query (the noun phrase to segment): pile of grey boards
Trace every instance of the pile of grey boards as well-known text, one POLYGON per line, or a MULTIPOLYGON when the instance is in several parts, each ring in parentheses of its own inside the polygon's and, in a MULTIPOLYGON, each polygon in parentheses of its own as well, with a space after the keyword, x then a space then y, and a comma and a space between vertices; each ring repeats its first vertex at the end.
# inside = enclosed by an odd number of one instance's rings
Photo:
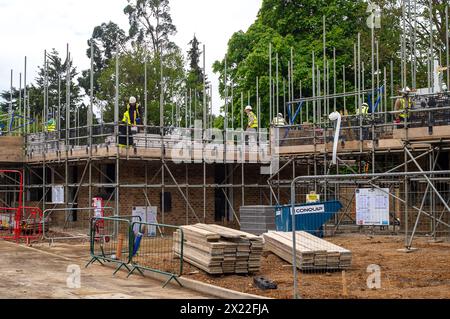
MULTIPOLYGON (((217 275, 224 274, 244 274, 255 273, 259 271, 261 267, 261 257, 264 246, 262 237, 236 230, 216 225, 197 224, 190 226, 184 226, 180 227, 183 232, 183 260, 188 263, 204 271, 209 274, 217 275)), ((181 257, 181 231, 177 230, 174 234, 174 252, 177 257, 181 257)))
POLYGON ((272 230, 276 230, 275 217, 275 208, 272 206, 242 206, 240 209, 240 217, 241 231, 247 232, 258 236, 272 230))
MULTIPOLYGON (((351 251, 336 245, 305 232, 296 232, 296 259, 297 267, 301 270, 344 270, 351 267, 352 257, 351 251)), ((265 249, 273 253, 289 263, 293 262, 293 232, 269 232, 263 236, 265 241, 265 249)))

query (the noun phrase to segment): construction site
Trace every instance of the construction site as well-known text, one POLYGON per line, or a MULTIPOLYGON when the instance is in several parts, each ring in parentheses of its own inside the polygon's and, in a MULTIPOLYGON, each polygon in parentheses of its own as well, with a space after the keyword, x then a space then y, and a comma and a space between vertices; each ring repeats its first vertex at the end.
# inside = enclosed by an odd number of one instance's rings
MULTIPOLYGON (((362 47, 360 33, 347 53, 355 62, 343 72, 344 87, 337 87, 336 54, 327 40, 327 17, 323 16, 323 56, 315 52, 303 58, 311 63, 312 93, 305 96, 295 93, 298 83, 290 76, 283 82, 279 73, 279 56, 270 43, 267 47, 269 90, 234 96, 232 81, 224 80, 224 128, 214 128, 212 91, 204 76, 201 112, 193 114, 191 92, 186 91, 184 103, 165 118, 164 74, 161 70, 159 124, 150 123, 145 115, 141 124, 131 125, 121 120, 129 98, 120 92, 122 75, 119 43, 115 56, 113 122, 104 121, 94 95, 94 47, 91 42, 90 96, 85 114, 87 125, 80 125, 80 114, 70 111, 71 74, 69 70, 58 92, 59 105, 49 104, 49 90, 44 88, 42 117, 34 115, 27 94, 27 59, 24 64, 25 83, 20 82, 19 109, 13 109, 12 95, 0 141, 0 298, 89 299, 190 298, 254 299, 263 298, 288 299, 450 299, 450 89, 448 10, 445 6, 446 42, 440 56, 436 56, 431 36, 429 52, 418 54, 410 35, 413 24, 403 25, 399 52, 401 65, 380 65, 378 48, 381 31, 371 28, 371 40, 362 47), (424 58, 428 68, 427 87, 417 87, 417 58, 424 58), (68 265, 79 265, 82 286, 74 288, 67 283, 68 265), (260 114, 263 108, 269 110, 269 119, 282 115, 284 124, 276 123, 263 127, 260 114), (259 121, 255 130, 247 130, 246 105, 251 106, 259 121), (230 113, 237 101, 242 113, 230 113), (346 91, 345 81, 351 82, 355 90, 346 91), (49 118, 54 118, 53 129, 49 129, 49 118), (282 85, 286 96, 279 98, 282 85)), ((141 70, 145 97, 140 103, 144 114, 150 112, 147 90, 148 71, 146 63, 141 70)), ((415 21, 414 1, 405 1, 401 20, 415 21)), ((291 48, 289 75, 296 72, 291 48)), ((67 61, 72 58, 67 45, 67 61)))

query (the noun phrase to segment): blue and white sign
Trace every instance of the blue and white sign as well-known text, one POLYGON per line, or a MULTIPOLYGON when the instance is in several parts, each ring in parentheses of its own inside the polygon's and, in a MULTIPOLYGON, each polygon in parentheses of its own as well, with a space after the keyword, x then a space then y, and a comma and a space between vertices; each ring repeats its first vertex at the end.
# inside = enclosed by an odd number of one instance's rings
POLYGON ((325 213, 325 205, 321 204, 323 205, 313 205, 305 206, 295 207, 295 215, 311 214, 318 213, 325 213))
MULTIPOLYGON (((319 213, 325 213, 325 205, 323 204, 319 205, 315 205, 301 206, 296 206, 295 209, 295 215, 301 215, 319 213)), ((282 212, 282 210, 280 209, 276 211, 276 216, 281 216, 282 212)), ((290 210, 292 216, 292 207, 290 210)))
POLYGON ((357 225, 362 226, 390 226, 389 209, 389 189, 371 189, 356 189, 356 219, 357 225))

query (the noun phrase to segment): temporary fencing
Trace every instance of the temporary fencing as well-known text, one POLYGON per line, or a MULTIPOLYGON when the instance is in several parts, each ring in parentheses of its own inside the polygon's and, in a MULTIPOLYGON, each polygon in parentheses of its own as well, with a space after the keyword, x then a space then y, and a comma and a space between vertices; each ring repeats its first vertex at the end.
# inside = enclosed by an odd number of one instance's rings
POLYGON ((164 287, 174 279, 181 287, 181 284, 177 278, 183 274, 183 247, 184 237, 182 229, 179 227, 168 225, 152 223, 134 222, 132 228, 133 241, 131 242, 132 250, 132 254, 131 263, 133 267, 128 276, 137 271, 143 275, 142 269, 165 275, 169 277, 163 286, 164 287), (156 232, 160 232, 163 236, 158 236, 156 232))
MULTIPOLYGON (((45 210, 43 214, 43 227, 44 239, 52 242, 55 241, 69 240, 82 239, 89 240, 90 236, 90 222, 95 213, 98 208, 92 207, 87 208, 71 208, 49 209, 45 210)), ((113 216, 115 212, 114 208, 104 207, 102 214, 107 217, 113 216)))
POLYGON ((145 270, 168 276, 168 280, 164 283, 163 287, 165 287, 174 279, 181 287, 181 284, 178 279, 183 273, 183 244, 184 238, 182 230, 178 227, 169 225, 142 222, 139 216, 121 216, 119 217, 114 217, 92 218, 90 225, 90 244, 91 260, 85 267, 97 262, 103 265, 106 263, 113 263, 117 265, 114 274, 124 267, 128 270, 128 277, 137 272, 144 276, 145 270), (161 236, 156 235, 160 232, 161 236))
POLYGON ((115 274, 123 267, 130 271, 129 265, 131 261, 131 243, 130 239, 132 238, 131 227, 131 222, 132 218, 106 217, 101 218, 92 218, 90 225, 90 251, 92 259, 90 261, 86 266, 87 267, 97 261, 101 264, 108 262, 117 264, 118 265, 114 273, 115 274))

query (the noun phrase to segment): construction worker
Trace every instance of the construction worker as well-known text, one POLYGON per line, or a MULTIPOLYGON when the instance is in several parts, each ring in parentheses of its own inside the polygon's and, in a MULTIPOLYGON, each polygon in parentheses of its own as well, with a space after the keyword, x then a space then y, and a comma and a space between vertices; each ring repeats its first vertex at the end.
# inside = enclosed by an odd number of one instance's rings
POLYGON ((274 126, 286 126, 287 124, 287 123, 282 113, 280 113, 273 119, 272 124, 274 126))
POLYGON ((47 144, 50 149, 56 149, 58 145, 56 141, 57 137, 55 132, 57 131, 57 124, 52 114, 49 114, 49 119, 45 125, 44 127, 45 131, 46 141, 47 139, 48 144, 47 144))
POLYGON ((279 140, 280 146, 284 144, 285 140, 284 140, 287 136, 289 131, 289 127, 286 127, 288 124, 285 119, 282 113, 279 113, 272 121, 273 131, 271 135, 272 140, 271 141, 272 144, 275 145, 276 141, 279 140))
POLYGON ((402 97, 396 100, 395 107, 395 111, 402 111, 402 113, 396 113, 395 116, 395 124, 399 124, 401 123, 401 119, 405 120, 405 119, 409 118, 409 110, 412 108, 413 104, 412 100, 410 96, 411 91, 409 87, 407 87, 399 91, 402 95, 402 97))
POLYGON ((365 116, 369 114, 369 105, 367 103, 363 103, 361 107, 362 108, 357 108, 356 113, 356 115, 360 115, 365 116))
POLYGON ((258 120, 257 116, 253 113, 253 109, 250 105, 245 108, 245 111, 248 117, 248 125, 246 131, 251 132, 256 132, 258 128, 258 120))
POLYGON ((56 122, 54 118, 52 117, 51 117, 46 124, 45 128, 47 133, 51 133, 56 131, 56 122))
POLYGON ((141 113, 139 104, 137 104, 137 101, 135 97, 131 97, 129 100, 129 104, 127 105, 127 109, 125 113, 124 114, 122 122, 123 122, 134 127, 141 124, 141 113))
POLYGON ((256 145, 256 140, 258 125, 258 119, 256 115, 254 114, 253 109, 249 104, 245 109, 245 111, 248 117, 248 124, 246 130, 249 134, 248 144, 255 145, 256 145))
POLYGON ((135 97, 130 97, 129 102, 127 105, 127 109, 124 113, 122 121, 123 125, 119 127, 119 134, 120 132, 119 142, 120 147, 133 146, 134 142, 132 134, 138 132, 137 125, 141 124, 141 114, 140 107, 135 97))

